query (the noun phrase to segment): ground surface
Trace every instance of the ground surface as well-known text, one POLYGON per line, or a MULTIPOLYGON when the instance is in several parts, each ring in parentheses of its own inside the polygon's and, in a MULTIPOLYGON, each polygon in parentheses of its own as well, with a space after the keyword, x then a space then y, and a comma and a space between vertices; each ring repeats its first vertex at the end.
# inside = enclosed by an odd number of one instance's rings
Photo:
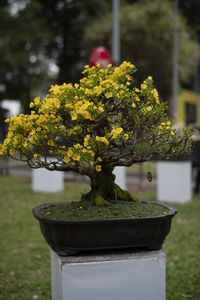
MULTIPOLYGON (((34 194, 31 189, 31 182, 29 177, 9 176, 0 175, 0 201, 1 205, 0 216, 0 239, 1 243, 0 252, 0 299, 7 300, 24 300, 33 299, 50 300, 50 261, 49 248, 44 241, 39 229, 38 223, 32 216, 31 211, 33 207, 43 203, 58 201, 69 201, 77 199, 81 194, 81 192, 87 192, 88 188, 88 184, 78 182, 74 183, 70 182, 65 184, 65 191, 54 194, 34 194)), ((200 300, 200 288, 199 279, 200 261, 199 257, 200 249, 200 237, 199 233, 200 223, 200 196, 193 198, 192 202, 182 205, 174 205, 179 211, 177 215, 174 219, 171 231, 164 244, 163 251, 167 253, 167 300, 191 299, 196 300, 200 300)), ((146 185, 141 192, 136 183, 128 186, 129 190, 134 191, 141 200, 156 200, 156 195, 155 184, 151 186, 150 190, 146 185)))

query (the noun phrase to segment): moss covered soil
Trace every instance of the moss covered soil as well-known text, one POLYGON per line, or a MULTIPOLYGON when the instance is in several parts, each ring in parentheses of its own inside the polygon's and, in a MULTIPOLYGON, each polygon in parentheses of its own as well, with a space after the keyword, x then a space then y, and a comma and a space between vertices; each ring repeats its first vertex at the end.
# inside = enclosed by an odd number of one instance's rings
POLYGON ((167 214, 168 210, 164 207, 156 204, 139 202, 133 201, 125 201, 115 200, 110 202, 110 206, 102 207, 98 207, 89 201, 84 201, 68 203, 64 203, 53 206, 46 208, 41 211, 42 215, 55 220, 90 220, 111 219, 130 218, 147 217, 167 214))

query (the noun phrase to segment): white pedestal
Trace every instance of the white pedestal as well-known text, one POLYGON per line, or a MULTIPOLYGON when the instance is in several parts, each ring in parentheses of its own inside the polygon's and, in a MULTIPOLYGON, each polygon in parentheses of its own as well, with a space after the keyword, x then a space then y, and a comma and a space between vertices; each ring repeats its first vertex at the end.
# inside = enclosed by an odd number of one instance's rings
POLYGON ((120 167, 115 167, 113 173, 116 176, 115 181, 116 184, 120 186, 119 187, 125 190, 126 190, 126 168, 123 166, 118 166, 120 167))
POLYGON ((184 203, 191 200, 192 196, 192 167, 190 161, 165 161, 157 163, 157 196, 159 201, 162 201, 178 203, 184 203))
MULTIPOLYGON (((38 169, 33 169, 32 172, 32 190, 35 192, 45 192, 50 193, 62 191, 64 188, 64 172, 58 171, 50 171, 44 168, 40 168, 38 169)), ((55 160, 55 158, 48 157, 47 160, 49 162, 54 162, 55 160)))
POLYGON ((160 251, 152 251, 146 252, 96 255, 80 256, 59 257, 55 252, 51 251, 52 290, 52 300, 134 300, 166 300, 166 263, 165 254, 160 251))

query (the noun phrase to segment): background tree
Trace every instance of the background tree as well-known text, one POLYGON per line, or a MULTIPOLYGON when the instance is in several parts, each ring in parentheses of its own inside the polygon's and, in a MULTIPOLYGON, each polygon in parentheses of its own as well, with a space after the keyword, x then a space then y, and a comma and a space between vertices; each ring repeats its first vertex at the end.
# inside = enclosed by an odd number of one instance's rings
MULTIPOLYGON (((179 9, 183 14, 186 19, 188 24, 194 29, 197 34, 198 41, 199 47, 199 54, 200 52, 200 13, 199 15, 200 7, 200 1, 196 0, 185 1, 183 0, 179 0, 179 9)), ((190 82, 187 82, 186 87, 187 88, 194 88, 195 92, 199 93, 200 91, 200 62, 199 60, 197 65, 196 63, 196 68, 194 76, 194 78, 191 78, 190 82)))
POLYGON ((197 32, 198 38, 199 43, 200 41, 200 13, 199 15, 200 7, 200 1, 196 0, 185 1, 183 0, 179 0, 179 8, 187 20, 187 23, 197 32))
POLYGON ((0 73, 1 83, 6 87, 5 91, 1 96, 5 99, 17 99, 21 101, 25 111, 28 111, 28 105, 34 89, 37 89, 39 84, 41 87, 42 79, 46 77, 47 61, 44 57, 44 48, 46 37, 50 36, 47 28, 43 19, 35 19, 32 11, 38 11, 41 7, 35 2, 33 10, 28 6, 24 9, 12 12, 10 4, 5 2, 5 6, 1 6, 0 13, 0 41, 1 45, 0 50, 0 73))
POLYGON ((87 62, 87 58, 83 44, 83 38, 84 28, 89 25, 90 25, 93 20, 98 18, 105 14, 111 7, 110 1, 86 0, 88 1, 80 0, 67 1, 63 0, 55 1, 53 0, 47 1, 32 0, 28 3, 27 8, 36 3, 41 6, 41 10, 38 13, 36 10, 36 18, 41 17, 44 19, 51 33, 51 38, 47 41, 45 49, 46 49, 46 55, 55 62, 59 69, 57 81, 58 83, 69 82, 76 82, 80 77, 81 69, 87 62))
POLYGON ((54 1, 24 0, 14 1, 16 0, 8 1, 4 0, 0 8, 0 73, 1 83, 6 84, 6 92, 2 94, 2 98, 13 99, 17 99, 21 101, 25 111, 29 111, 29 103, 35 92, 40 93, 44 92, 49 84, 49 80, 52 81, 49 75, 49 65, 53 63, 58 66, 58 76, 52 80, 56 82, 76 81, 80 77, 81 69, 87 61, 87 57, 82 44, 84 27, 89 24, 94 18, 102 16, 111 6, 110 2, 105 1, 79 0, 66 1, 64 0, 54 1))
MULTIPOLYGON (((121 10, 120 23, 121 21, 121 60, 125 59, 133 62, 139 69, 137 77, 139 81, 143 81, 147 74, 151 74, 155 81, 155 85, 158 89, 162 99, 169 100, 171 96, 172 78, 172 65, 173 61, 172 57, 173 41, 173 7, 169 1, 164 1, 157 0, 153 1, 140 1, 131 5, 125 5, 121 10)), ((198 48, 195 36, 191 29, 187 26, 184 18, 180 15, 179 30, 180 35, 179 48, 179 72, 181 82, 187 82, 194 73, 195 66, 198 58, 198 48)), ((105 16, 101 21, 95 22, 85 30, 85 43, 89 52, 94 46, 103 45, 111 49, 111 33, 112 27, 111 20, 111 16, 105 16)))

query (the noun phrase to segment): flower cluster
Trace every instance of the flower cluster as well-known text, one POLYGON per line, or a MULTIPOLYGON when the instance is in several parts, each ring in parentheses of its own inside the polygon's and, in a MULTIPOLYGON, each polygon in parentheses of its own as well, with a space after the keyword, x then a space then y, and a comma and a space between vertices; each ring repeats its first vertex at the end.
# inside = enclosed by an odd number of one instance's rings
POLYGON ((44 167, 59 170, 73 170, 92 177, 97 173, 101 172, 105 165, 127 165, 151 159, 154 153, 165 155, 184 152, 186 145, 185 141, 189 139, 190 133, 185 131, 184 136, 179 137, 165 113, 166 104, 159 100, 158 92, 153 85, 153 80, 150 75, 138 88, 134 86, 133 76, 137 68, 129 62, 124 62, 118 67, 113 67, 109 64, 106 68, 99 65, 95 67, 84 66, 83 77, 78 84, 71 84, 55 85, 50 88, 49 93, 42 101, 38 96, 30 103, 31 113, 27 115, 22 114, 6 120, 9 125, 9 131, 7 137, 0 146, 0 154, 7 155, 13 157, 17 154, 32 167, 44 167), (41 157, 53 156, 58 160, 51 165, 41 157))

